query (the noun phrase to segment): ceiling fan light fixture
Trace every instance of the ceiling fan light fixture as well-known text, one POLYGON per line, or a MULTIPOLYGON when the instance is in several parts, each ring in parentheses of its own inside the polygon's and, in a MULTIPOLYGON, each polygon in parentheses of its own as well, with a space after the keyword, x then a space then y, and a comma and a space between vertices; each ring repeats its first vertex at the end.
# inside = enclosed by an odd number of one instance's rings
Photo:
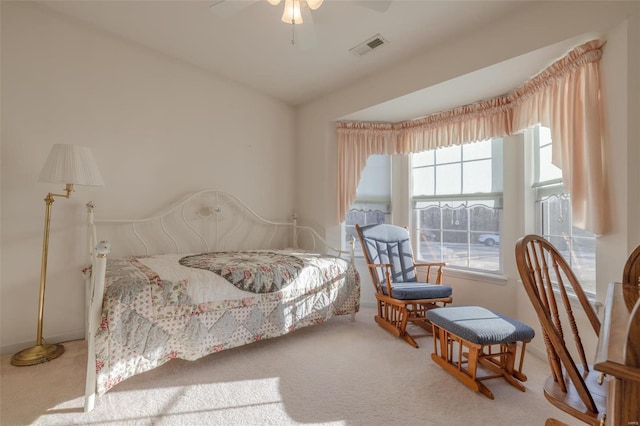
POLYGON ((324 0, 307 0, 307 3, 309 7, 311 10, 315 10, 319 8, 323 3, 324 0))
POLYGON ((300 0, 285 0, 284 11, 282 17, 282 21, 289 24, 299 24, 303 23, 303 21, 300 9, 300 0))
POLYGON ((281 0, 267 0, 269 4, 274 5, 272 6, 276 6, 280 4, 281 0))

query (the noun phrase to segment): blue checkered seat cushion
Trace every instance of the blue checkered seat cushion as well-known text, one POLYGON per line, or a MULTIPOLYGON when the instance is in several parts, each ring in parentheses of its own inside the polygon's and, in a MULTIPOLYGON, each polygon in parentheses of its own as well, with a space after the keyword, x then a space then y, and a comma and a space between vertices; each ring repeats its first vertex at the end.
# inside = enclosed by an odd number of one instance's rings
MULTIPOLYGON (((392 282, 392 297, 396 299, 405 300, 431 299, 451 297, 452 293, 452 288, 449 286, 415 282, 392 282)), ((382 290, 385 295, 387 295, 387 288, 383 285, 382 290)))
MULTIPOLYGON (((411 300, 445 298, 452 296, 452 287, 445 285, 422 283, 417 281, 413 258, 410 243, 409 233, 406 228, 387 224, 376 224, 360 227, 364 246, 371 263, 378 264, 391 264, 391 297, 402 300, 411 300)), ((382 288, 383 293, 387 296, 386 279, 383 268, 376 268, 377 278, 382 288)))
POLYGON ((463 306, 461 307, 445 307, 429 310, 427 314, 427 319, 434 324, 465 340, 477 344, 484 345, 506 343, 521 341, 529 341, 534 338, 535 332, 531 327, 514 319, 478 306, 463 306))

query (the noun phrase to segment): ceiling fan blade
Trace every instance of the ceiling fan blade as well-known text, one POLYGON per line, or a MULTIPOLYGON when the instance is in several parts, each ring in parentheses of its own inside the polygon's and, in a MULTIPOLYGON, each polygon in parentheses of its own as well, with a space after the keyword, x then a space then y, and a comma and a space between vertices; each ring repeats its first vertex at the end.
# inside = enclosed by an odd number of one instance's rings
POLYGON ((386 12, 391 4, 392 0, 360 0, 353 3, 380 12, 386 12))
POLYGON ((213 4, 210 7, 210 11, 214 14, 223 18, 227 18, 235 15, 249 6, 255 3, 258 0, 214 0, 213 4))
POLYGON ((303 21, 301 24, 298 24, 293 28, 294 34, 293 33, 295 44, 302 50, 310 50, 317 46, 317 39, 311 10, 305 2, 301 2, 301 13, 303 21))

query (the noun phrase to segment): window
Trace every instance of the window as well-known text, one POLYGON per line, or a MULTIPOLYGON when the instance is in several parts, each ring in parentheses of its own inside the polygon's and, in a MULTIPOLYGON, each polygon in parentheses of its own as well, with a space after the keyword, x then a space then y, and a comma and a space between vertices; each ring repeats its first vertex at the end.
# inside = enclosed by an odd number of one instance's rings
POLYGON ((552 142, 550 129, 542 126, 537 126, 533 128, 534 142, 535 174, 533 186, 536 194, 536 232, 544 237, 554 245, 568 262, 576 275, 585 292, 595 294, 595 256, 596 240, 594 234, 572 226, 571 205, 570 195, 562 185, 562 171, 551 163, 551 152, 552 142))
POLYGON ((350 239, 355 237, 355 256, 363 256, 362 249, 357 236, 355 225, 363 226, 373 224, 390 223, 391 205, 391 158, 387 155, 373 155, 368 158, 366 166, 362 173, 356 194, 356 199, 346 217, 344 225, 342 244, 344 249, 348 249, 350 239))
POLYGON ((425 261, 446 262, 448 266, 496 273, 501 271, 500 240, 502 217, 502 138, 495 139, 411 154, 412 198, 414 237, 416 244, 416 257, 425 261))
MULTIPOLYGON (((586 292, 595 294, 595 235, 572 226, 571 198, 562 184, 562 172, 551 163, 552 142, 549 128, 535 126, 527 131, 531 135, 529 151, 511 149, 503 151, 503 140, 498 138, 396 157, 377 155, 370 157, 363 172, 354 202, 343 225, 342 240, 343 248, 348 249, 351 236, 356 238, 356 256, 362 256, 355 229, 356 224, 392 223, 392 200, 398 203, 393 209, 393 221, 410 224, 412 242, 416 259, 425 261, 446 262, 448 267, 473 272, 500 274, 503 270, 503 262, 512 260, 512 247, 503 245, 503 199, 512 200, 523 196, 522 191, 531 191, 531 196, 524 197, 533 203, 524 207, 529 211, 535 210, 535 225, 531 224, 530 230, 547 238, 566 258, 586 292), (532 166, 532 177, 526 187, 510 184, 508 193, 503 193, 503 170, 509 171, 511 177, 524 172, 508 167, 512 164, 520 164, 523 160, 532 166), (406 204, 401 194, 409 194, 406 204), (526 153, 524 160, 519 156, 526 153)), ((515 219, 525 225, 526 217, 515 219)))

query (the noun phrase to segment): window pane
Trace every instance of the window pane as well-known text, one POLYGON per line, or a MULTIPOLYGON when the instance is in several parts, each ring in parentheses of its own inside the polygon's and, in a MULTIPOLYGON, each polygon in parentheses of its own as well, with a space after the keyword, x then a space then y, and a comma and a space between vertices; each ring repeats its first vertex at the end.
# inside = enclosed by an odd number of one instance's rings
POLYGON ((443 148, 438 149, 434 151, 435 153, 436 164, 439 164, 455 162, 461 162, 461 145, 454 145, 454 146, 443 148))
POLYGON ((461 200, 447 203, 439 202, 443 206, 421 202, 416 204, 415 213, 416 222, 418 229, 415 235, 420 238, 415 253, 417 258, 426 261, 445 261, 450 266, 479 269, 489 271, 500 272, 500 231, 502 216, 502 209, 492 207, 496 202, 489 200, 475 203, 467 207, 470 201, 461 200))
POLYGON ((434 165, 434 151, 432 150, 430 151, 426 151, 418 153, 412 155, 412 167, 419 167, 423 166, 434 165))
POLYGON ((481 205, 474 205, 470 207, 470 230, 482 233, 494 233, 499 234, 500 226, 500 217, 499 210, 495 209, 494 207, 483 204, 481 205))
POLYGON ((551 162, 552 156, 552 149, 551 145, 547 145, 539 150, 540 161, 539 174, 539 182, 543 182, 555 179, 562 179, 562 171, 551 162))
POLYGON ((478 142, 462 145, 463 153, 463 160, 466 161, 480 159, 490 159, 492 156, 492 143, 491 139, 490 140, 478 142))
POLYGON ((539 125, 541 126, 538 126, 539 136, 539 146, 544 146, 552 143, 551 132, 550 128, 543 126, 539 125))
POLYGON ((491 271, 500 271, 500 248, 497 244, 493 245, 479 244, 471 244, 470 247, 469 268, 491 271))
MULTIPOLYGON (((368 158, 356 192, 356 200, 347 213, 343 227, 342 249, 349 250, 351 237, 357 237, 355 226, 357 224, 362 226, 389 222, 391 210, 391 163, 389 155, 373 155, 368 158)), ((361 245, 357 242, 354 246, 356 255, 362 256, 361 245)))
POLYGON ((495 203, 488 202, 483 204, 477 204, 470 207, 470 256, 469 267, 471 268, 492 271, 500 271, 500 231, 502 219, 502 209, 498 209, 494 207, 495 203))
POLYGON ((567 194, 560 194, 550 196, 538 201, 538 218, 540 233, 556 248, 569 264, 571 268, 576 275, 583 289, 589 293, 595 293, 595 251, 596 241, 595 236, 591 233, 572 226, 570 198, 567 194))
MULTIPOLYGON (((569 194, 564 193, 560 185, 554 186, 549 185, 537 187, 537 232, 546 238, 562 255, 578 278, 581 285, 586 292, 595 293, 595 251, 596 241, 595 236, 591 233, 572 226, 571 201, 569 194)), ((551 164, 552 141, 550 128, 537 125, 533 132, 535 139, 537 183, 542 183, 562 179, 561 170, 551 164)))
POLYGON ((534 128, 535 144, 537 151, 536 156, 536 183, 545 182, 562 178, 562 174, 559 168, 552 164, 552 145, 551 132, 549 128, 538 125, 534 128))
POLYGON ((350 243, 353 238, 354 244, 354 255, 363 256, 361 245, 358 238, 357 233, 355 226, 345 226, 345 239, 343 242, 343 249, 348 250, 350 246, 350 243))
POLYGON ((362 172, 361 178, 356 191, 356 199, 390 199, 391 190, 390 167, 390 159, 388 155, 371 155, 367 160, 366 166, 362 172))
POLYGON ((435 166, 431 166, 430 159, 423 154, 412 163, 414 215, 414 236, 416 255, 418 259, 428 261, 444 261, 451 267, 470 268, 494 272, 501 271, 500 231, 502 220, 502 204, 500 192, 502 191, 502 139, 496 139, 434 150, 435 166), (489 194, 493 198, 478 199, 478 194, 489 194), (472 195, 473 199, 467 199, 467 194, 472 195), (429 190, 424 188, 428 182, 429 190))
POLYGON ((571 235, 571 220, 569 215, 570 203, 568 196, 565 195, 561 196, 553 196, 546 199, 543 203, 547 205, 546 212, 546 216, 543 222, 545 226, 544 232, 546 235, 561 236, 567 237, 571 235))
POLYGON ((382 211, 376 210, 374 211, 366 211, 365 216, 366 224, 378 224, 385 223, 385 215, 382 211))
POLYGON ((596 239, 592 237, 590 238, 571 238, 571 263, 572 269, 576 275, 584 290, 590 292, 595 293, 596 288, 595 279, 596 274, 595 267, 596 239))
POLYGON ((347 212, 347 216, 344 225, 344 233, 345 237, 343 241, 343 249, 347 249, 350 245, 351 237, 355 238, 354 251, 354 255, 359 256, 363 256, 361 245, 358 240, 357 231, 355 227, 356 224, 363 226, 373 224, 389 223, 389 215, 380 210, 368 210, 355 208, 347 212))
POLYGON ((440 230, 442 226, 441 223, 441 209, 437 206, 431 206, 426 208, 416 210, 418 217, 419 228, 424 229, 436 230, 440 230))
POLYGON ((449 266, 469 267, 469 237, 467 232, 453 231, 445 231, 443 234, 444 241, 442 245, 443 259, 449 266))
POLYGON ((347 211, 346 219, 346 223, 349 225, 356 225, 354 224, 364 225, 366 221, 366 214, 364 211, 360 210, 353 210, 353 209, 348 212, 347 211))
POLYGON ((468 194, 483 192, 492 192, 492 163, 490 159, 488 160, 484 160, 468 162, 463 163, 463 193, 468 194))
POLYGON ((461 163, 456 163, 452 164, 446 165, 436 167, 436 195, 461 194, 461 163))
POLYGON ((412 192, 414 196, 423 195, 434 195, 435 187, 434 173, 435 169, 434 167, 424 167, 422 168, 413 169, 412 174, 413 181, 412 184, 412 192))
POLYGON ((446 205, 443 209, 443 229, 454 230, 468 230, 468 218, 467 211, 464 207, 456 208, 452 208, 446 205))
POLYGON ((439 242, 434 240, 430 240, 427 238, 421 238, 417 241, 419 241, 416 255, 418 259, 429 262, 441 262, 442 260, 441 246, 439 242))

